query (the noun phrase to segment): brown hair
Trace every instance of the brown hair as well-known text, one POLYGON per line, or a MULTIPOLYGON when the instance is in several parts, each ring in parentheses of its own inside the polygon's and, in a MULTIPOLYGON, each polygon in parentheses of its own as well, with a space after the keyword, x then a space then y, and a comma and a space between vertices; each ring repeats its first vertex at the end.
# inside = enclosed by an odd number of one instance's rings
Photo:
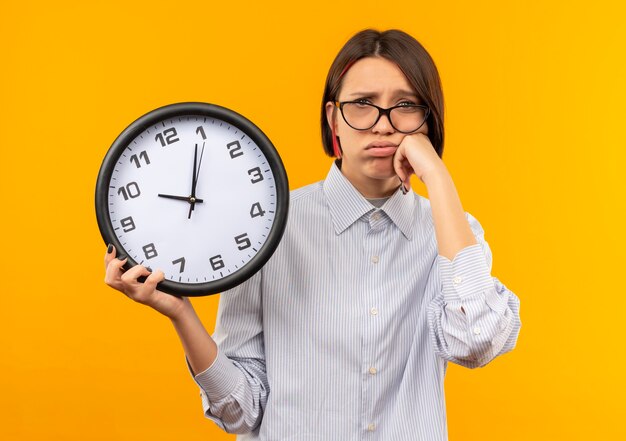
POLYGON ((328 73, 326 81, 322 103, 321 119, 322 137, 324 150, 328 156, 334 157, 332 133, 327 121, 325 106, 328 101, 335 101, 341 89, 343 76, 353 63, 362 58, 376 56, 385 58, 397 64, 415 90, 420 101, 430 108, 430 114, 426 122, 428 126, 428 136, 439 157, 443 155, 444 135, 443 116, 444 106, 443 95, 439 75, 434 62, 423 46, 411 36, 401 30, 389 30, 381 32, 371 29, 366 29, 356 34, 345 44, 336 57, 328 73))

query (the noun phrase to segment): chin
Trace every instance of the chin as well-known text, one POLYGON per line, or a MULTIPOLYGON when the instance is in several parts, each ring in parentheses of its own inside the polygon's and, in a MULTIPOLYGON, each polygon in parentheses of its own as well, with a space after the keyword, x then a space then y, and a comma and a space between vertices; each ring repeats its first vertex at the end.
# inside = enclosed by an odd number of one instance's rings
POLYGON ((367 168, 367 173, 371 178, 384 180, 392 178, 396 176, 393 166, 392 158, 381 158, 381 160, 372 161, 367 168))

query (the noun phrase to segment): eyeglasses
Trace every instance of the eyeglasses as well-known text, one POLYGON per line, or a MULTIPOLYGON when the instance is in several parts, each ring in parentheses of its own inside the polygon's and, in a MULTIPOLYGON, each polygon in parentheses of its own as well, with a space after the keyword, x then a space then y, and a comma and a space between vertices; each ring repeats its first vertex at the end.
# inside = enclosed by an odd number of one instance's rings
POLYGON ((370 103, 360 101, 354 101, 334 102, 335 106, 339 108, 345 122, 352 128, 356 130, 366 130, 370 129, 376 125, 382 115, 386 115, 388 118, 392 127, 397 131, 403 133, 411 133, 417 131, 424 123, 430 114, 430 110, 428 106, 404 103, 388 108, 382 108, 370 103))

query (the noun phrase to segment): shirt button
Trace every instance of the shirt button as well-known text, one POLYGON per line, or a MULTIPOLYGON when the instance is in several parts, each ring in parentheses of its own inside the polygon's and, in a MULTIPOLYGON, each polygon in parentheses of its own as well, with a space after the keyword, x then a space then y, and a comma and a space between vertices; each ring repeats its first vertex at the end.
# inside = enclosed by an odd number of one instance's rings
POLYGON ((370 313, 373 315, 377 315, 378 313, 378 309, 374 307, 372 309, 371 307, 370 313))
POLYGON ((371 262, 375 264, 379 262, 379 256, 372 256, 371 258, 371 262))
POLYGON ((453 284, 456 285, 460 284, 462 281, 462 277, 458 276, 457 276, 453 278, 453 284))
POLYGON ((369 424, 367 428, 368 430, 368 431, 372 432, 375 431, 375 424, 369 424))
POLYGON ((373 367, 371 367, 370 369, 369 367, 369 372, 371 375, 375 375, 377 373, 377 369, 373 367))
POLYGON ((480 327, 475 327, 473 328, 473 332, 475 335, 479 335, 481 331, 480 327))
POLYGON ((380 214, 377 212, 372 215, 372 219, 377 221, 378 220, 380 219, 380 214))

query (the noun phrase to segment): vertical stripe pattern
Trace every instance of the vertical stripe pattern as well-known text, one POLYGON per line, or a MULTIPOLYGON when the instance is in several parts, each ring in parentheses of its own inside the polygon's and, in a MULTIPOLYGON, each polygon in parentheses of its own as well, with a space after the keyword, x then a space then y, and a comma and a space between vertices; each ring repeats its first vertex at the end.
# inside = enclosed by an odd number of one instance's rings
POLYGON ((411 192, 404 196, 399 190, 378 209, 365 200, 333 164, 326 180, 291 192, 289 219, 282 242, 262 270, 240 286, 221 294, 214 337, 218 345, 218 357, 211 367, 193 377, 199 386, 205 416, 230 433, 239 433, 238 440, 442 441, 447 439, 444 380, 447 361, 472 368, 484 366, 495 357, 514 348, 520 328, 519 299, 491 274, 491 254, 479 222, 467 212, 466 216, 479 243, 462 249, 452 261, 438 254, 429 200, 411 192))

